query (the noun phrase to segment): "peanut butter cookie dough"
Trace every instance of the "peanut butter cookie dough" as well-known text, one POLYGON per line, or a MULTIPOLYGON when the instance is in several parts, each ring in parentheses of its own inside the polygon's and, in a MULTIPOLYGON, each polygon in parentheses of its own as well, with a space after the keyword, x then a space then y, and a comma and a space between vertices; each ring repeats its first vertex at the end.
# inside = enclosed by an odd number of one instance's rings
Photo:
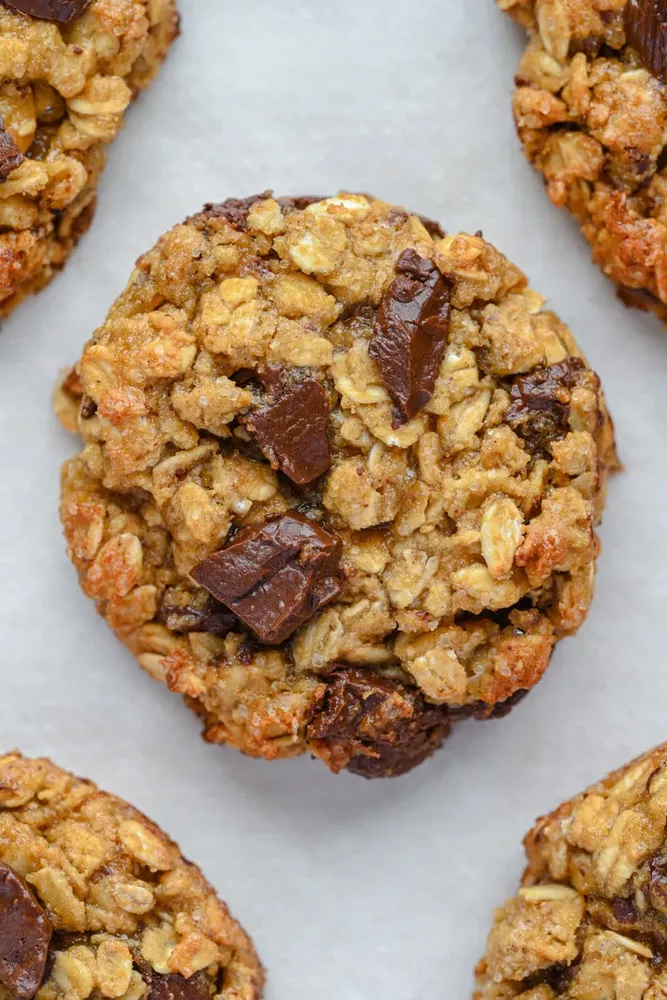
POLYGON ((514 112, 517 128, 528 159, 542 173, 552 203, 571 210, 592 246, 594 259, 617 285, 620 297, 629 305, 653 310, 667 320, 667 30, 667 2, 660 0, 497 0, 498 4, 528 30, 530 40, 517 70, 514 112))
POLYGON ((94 210, 97 182, 105 161, 104 147, 120 130, 125 110, 135 94, 152 80, 179 28, 175 0, 1 0, 0 15, 0 317, 9 314, 22 299, 44 286, 64 264, 80 235, 89 227, 94 210))
POLYGON ((538 820, 524 840, 528 863, 518 895, 497 910, 485 957, 478 967, 477 1000, 557 1000, 662 1000, 667 994, 667 968, 664 961, 667 927, 667 744, 663 744, 538 820))
POLYGON ((312 751, 336 771, 345 768, 369 777, 399 774, 418 764, 442 742, 455 718, 502 714, 541 678, 557 639, 578 629, 592 599, 599 518, 608 468, 614 463, 613 436, 598 378, 586 365, 568 329, 549 311, 518 269, 479 235, 444 236, 436 224, 368 196, 344 194, 331 199, 275 199, 269 194, 211 206, 168 233, 140 260, 129 283, 56 396, 61 419, 84 438, 83 452, 63 468, 61 513, 69 548, 85 591, 148 672, 177 692, 203 717, 205 738, 271 759, 312 751))
POLYGON ((90 997, 141 1000, 260 1000, 264 976, 251 942, 195 866, 184 860, 175 844, 147 818, 126 803, 44 760, 29 760, 14 752, 0 758, 0 997, 4 1000, 84 1000, 90 997))

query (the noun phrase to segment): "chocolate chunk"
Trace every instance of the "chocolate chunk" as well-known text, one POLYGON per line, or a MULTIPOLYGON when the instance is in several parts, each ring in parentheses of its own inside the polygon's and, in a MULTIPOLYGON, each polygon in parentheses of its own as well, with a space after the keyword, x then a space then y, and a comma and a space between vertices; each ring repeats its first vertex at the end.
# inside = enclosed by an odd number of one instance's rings
POLYGON ((225 635, 239 625, 237 618, 214 598, 207 596, 199 603, 194 595, 187 595, 175 590, 168 589, 162 599, 158 614, 159 621, 172 631, 185 633, 198 632, 206 632, 218 635, 225 635))
POLYGON ((667 0, 627 0, 624 11, 624 22, 628 43, 636 49, 642 63, 647 70, 664 83, 667 83, 667 0))
POLYGON ((652 857, 648 863, 648 894, 652 905, 663 915, 667 916, 667 856, 658 854, 652 857))
POLYGON ((526 375, 515 378, 510 389, 511 402, 505 414, 507 423, 522 437, 533 454, 550 454, 551 441, 562 439, 569 430, 569 419, 571 389, 575 386, 586 369, 582 358, 570 357, 546 368, 539 368, 526 375))
POLYGON ((44 977, 52 928, 49 918, 28 884, 22 877, 4 862, 0 862, 0 981, 17 1000, 31 1000, 41 985, 44 977))
POLYGON ((325 200, 328 196, 297 196, 295 197, 281 197, 277 199, 278 202, 283 209, 294 209, 299 211, 303 211, 312 204, 325 200))
POLYGON ((85 420, 90 419, 97 413, 97 404, 92 397, 84 394, 82 397, 80 407, 80 417, 85 420))
POLYGON ((191 578, 224 604, 264 642, 278 644, 286 640, 297 628, 314 615, 318 608, 335 597, 342 587, 338 573, 342 551, 341 539, 328 533, 301 514, 293 511, 283 516, 242 529, 227 546, 201 562, 191 572, 191 578))
POLYGON ((627 925, 636 923, 639 916, 637 909, 632 899, 626 899, 618 897, 612 902, 612 911, 614 919, 621 924, 627 925))
POLYGON ((0 120, 0 183, 4 183, 13 171, 23 163, 25 159, 12 137, 5 129, 1 117, 0 120))
POLYGON ((241 422, 254 437, 274 469, 280 469, 294 482, 300 485, 310 483, 328 470, 331 462, 328 435, 329 407, 326 390, 316 378, 309 377, 289 382, 283 368, 268 369, 263 378, 269 397, 267 404, 241 418, 241 422))
MULTIPOLYGON (((273 191, 267 190, 260 194, 254 195, 244 199, 231 198, 221 203, 209 203, 204 206, 202 213, 186 221, 193 221, 198 219, 223 218, 234 228, 242 232, 246 232, 248 215, 254 205, 273 197, 273 191)), ((322 199, 314 196, 284 197, 276 199, 283 209, 290 208, 301 210, 322 199)))
POLYGON ((206 975, 202 972, 197 973, 188 979, 179 974, 174 973, 168 974, 158 974, 151 970, 148 996, 145 1000, 208 1000, 212 992, 206 975))
POLYGON ((426 405, 431 397, 440 365, 446 348, 449 325, 451 290, 435 265, 411 248, 402 253, 396 265, 397 275, 383 299, 374 323, 369 352, 379 366, 384 384, 397 409, 394 419, 394 427, 399 426, 411 418, 426 405))
POLYGON ((272 197, 272 191, 265 192, 243 199, 230 198, 221 203, 207 203, 200 214, 186 221, 195 221, 199 219, 222 218, 234 228, 242 232, 246 231, 247 225, 247 219, 251 209, 256 203, 263 201, 272 197))
POLYGON ((632 288, 627 286, 619 285, 616 291, 618 297, 625 306, 629 308, 636 308, 643 311, 664 310, 665 306, 659 298, 646 289, 632 288))
POLYGON ((435 239, 440 239, 444 238, 446 234, 438 222, 432 220, 425 216, 420 214, 418 217, 426 230, 435 239))
POLYGON ((371 671, 338 664, 332 671, 317 697, 307 733, 312 748, 336 773, 343 768, 369 778, 395 776, 408 772, 432 754, 449 734, 449 716, 446 708, 427 704, 417 690, 371 671))
POLYGON ((33 17, 45 20, 68 24, 80 17, 93 0, 1 0, 7 7, 33 17))

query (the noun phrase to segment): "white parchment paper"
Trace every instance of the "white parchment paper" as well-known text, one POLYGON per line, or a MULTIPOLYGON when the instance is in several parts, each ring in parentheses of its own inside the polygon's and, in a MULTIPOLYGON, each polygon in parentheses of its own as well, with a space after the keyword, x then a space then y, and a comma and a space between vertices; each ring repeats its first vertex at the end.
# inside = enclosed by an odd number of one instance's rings
POLYGON ((269 972, 268 1000, 466 1000, 495 905, 514 889, 522 867, 520 840, 535 816, 644 748, 667 738, 667 666, 665 662, 667 479, 667 336, 655 320, 624 308, 589 260, 589 252, 571 220, 548 204, 539 179, 526 165, 514 134, 510 110, 511 77, 524 39, 486 0, 183 0, 183 33, 158 80, 128 116, 127 127, 110 151, 95 225, 60 278, 5 323, 0 334, 0 672, 0 745, 46 755, 132 801, 168 830, 208 876, 252 934, 269 972), (57 514, 59 464, 75 447, 51 416, 49 395, 57 370, 74 359, 129 275, 133 262, 162 232, 207 201, 250 194, 271 187, 280 193, 333 193, 339 189, 370 191, 439 219, 448 230, 479 228, 523 268, 573 330, 606 385, 627 470, 611 486, 595 607, 579 636, 562 644, 539 687, 505 721, 463 724, 438 756, 404 779, 368 783, 306 759, 270 764, 200 742, 198 722, 175 697, 141 673, 82 595, 65 555, 57 514))

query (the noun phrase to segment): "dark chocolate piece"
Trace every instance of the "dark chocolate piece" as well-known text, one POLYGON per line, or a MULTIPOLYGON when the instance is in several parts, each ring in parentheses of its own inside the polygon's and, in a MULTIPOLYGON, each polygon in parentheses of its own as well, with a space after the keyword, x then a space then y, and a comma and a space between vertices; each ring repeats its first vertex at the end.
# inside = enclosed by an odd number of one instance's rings
POLYGON ((407 772, 422 762, 438 748, 449 733, 450 726, 447 708, 426 703, 419 691, 369 670, 337 664, 327 678, 317 698, 307 734, 313 750, 336 772, 344 768, 367 778, 396 776, 407 772))
POLYGON ((512 384, 510 392, 511 400, 505 416, 507 422, 524 440, 533 454, 543 453, 550 454, 551 443, 564 437, 569 430, 570 392, 586 369, 583 360, 577 357, 570 357, 548 367, 536 369, 528 374, 516 377, 512 384))
POLYGON ((93 0, 1 0, 5 5, 11 9, 39 19, 67 24, 71 23, 83 14, 93 0))
POLYGON ((195 596, 185 601, 179 592, 167 589, 162 599, 158 615, 159 620, 172 631, 185 633, 198 632, 206 632, 218 635, 225 635, 239 625, 238 620, 225 606, 209 596, 197 604, 195 596))
MULTIPOLYGON (((255 204, 273 197, 273 191, 267 190, 262 193, 242 199, 231 198, 221 203, 209 203, 204 206, 202 213, 186 221, 194 221, 198 219, 223 218, 234 228, 241 232, 246 232, 248 215, 255 204)), ((318 197, 303 196, 294 198, 284 197, 276 199, 282 208, 292 208, 303 211, 309 205, 322 199, 318 197)))
POLYGON ((411 248, 402 253, 396 265, 397 275, 383 299, 374 323, 369 352, 379 366, 384 384, 398 411, 395 415, 394 426, 398 426, 410 419, 427 404, 432 395, 441 362, 446 348, 449 324, 451 289, 435 265, 411 248))
POLYGON ((447 235, 438 222, 432 220, 426 216, 419 214, 418 217, 426 230, 435 239, 441 239, 447 235))
POLYGON ((208 980, 205 974, 201 972, 195 974, 188 979, 179 974, 174 973, 166 974, 158 974, 151 970, 148 996, 145 1000, 209 1000, 211 993, 208 980))
POLYGON ((296 484, 303 485, 311 482, 328 471, 331 461, 328 436, 329 406, 326 390, 316 378, 309 377, 289 382, 283 369, 274 368, 265 373, 264 381, 269 393, 268 403, 240 419, 254 438, 274 469, 280 469, 296 484))
POLYGON ((45 911, 26 881, 6 863, 0 861, 0 983, 5 986, 16 1000, 32 1000, 43 981, 52 931, 52 925, 45 911))
POLYGON ((342 548, 341 540, 325 531, 302 514, 294 512, 242 529, 227 546, 202 561, 191 572, 192 579, 225 605, 264 642, 274 644, 282 643, 301 625, 313 616, 318 608, 335 597, 341 589, 339 570, 342 548))
POLYGON ((628 0, 624 9, 624 22, 628 43, 636 49, 645 68, 662 82, 667 84, 667 0, 628 0))
POLYGON ((5 130, 4 125, 0 117, 0 183, 4 183, 13 171, 23 163, 25 158, 19 149, 11 135, 5 130))

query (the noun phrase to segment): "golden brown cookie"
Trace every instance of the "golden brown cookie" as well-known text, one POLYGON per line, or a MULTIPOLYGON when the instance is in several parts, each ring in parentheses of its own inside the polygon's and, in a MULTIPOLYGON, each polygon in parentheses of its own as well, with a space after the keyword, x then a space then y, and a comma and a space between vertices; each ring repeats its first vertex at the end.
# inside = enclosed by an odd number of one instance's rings
POLYGON ((183 859, 177 846, 158 827, 130 805, 42 759, 29 760, 14 751, 0 758, 0 999, 5 1000, 113 1000, 260 1000, 264 974, 251 942, 197 868, 183 859))
POLYGON ((524 839, 528 862, 519 893, 496 912, 485 957, 478 967, 476 1000, 641 1000, 662 1000, 667 994, 667 973, 663 959, 667 931, 667 743, 613 773, 540 820, 524 839))
POLYGON ((592 246, 594 259, 617 285, 620 296, 626 304, 656 311, 663 319, 667 317, 667 155, 667 2, 660 0, 497 0, 498 5, 526 28, 530 39, 515 76, 514 117, 528 159, 542 173, 553 204, 570 209, 592 246))
POLYGON ((205 738, 271 759, 312 751, 330 766, 372 776, 396 775, 418 764, 442 742, 455 718, 502 715, 541 678, 557 639, 578 629, 591 601, 598 543, 594 530, 602 509, 607 471, 614 463, 613 435, 600 386, 566 327, 548 312, 521 272, 480 235, 444 236, 436 224, 366 195, 277 200, 267 194, 211 206, 168 233, 138 263, 129 283, 56 396, 60 416, 83 440, 83 450, 63 470, 61 511, 70 553, 87 594, 148 672, 180 694, 204 718, 205 738))
POLYGON ((0 234, 0 315, 7 315, 23 298, 43 287, 64 264, 78 239, 92 221, 98 179, 104 164, 105 147, 122 127, 124 112, 137 92, 151 82, 179 28, 174 0, 5 0, 0 5, 0 234))

